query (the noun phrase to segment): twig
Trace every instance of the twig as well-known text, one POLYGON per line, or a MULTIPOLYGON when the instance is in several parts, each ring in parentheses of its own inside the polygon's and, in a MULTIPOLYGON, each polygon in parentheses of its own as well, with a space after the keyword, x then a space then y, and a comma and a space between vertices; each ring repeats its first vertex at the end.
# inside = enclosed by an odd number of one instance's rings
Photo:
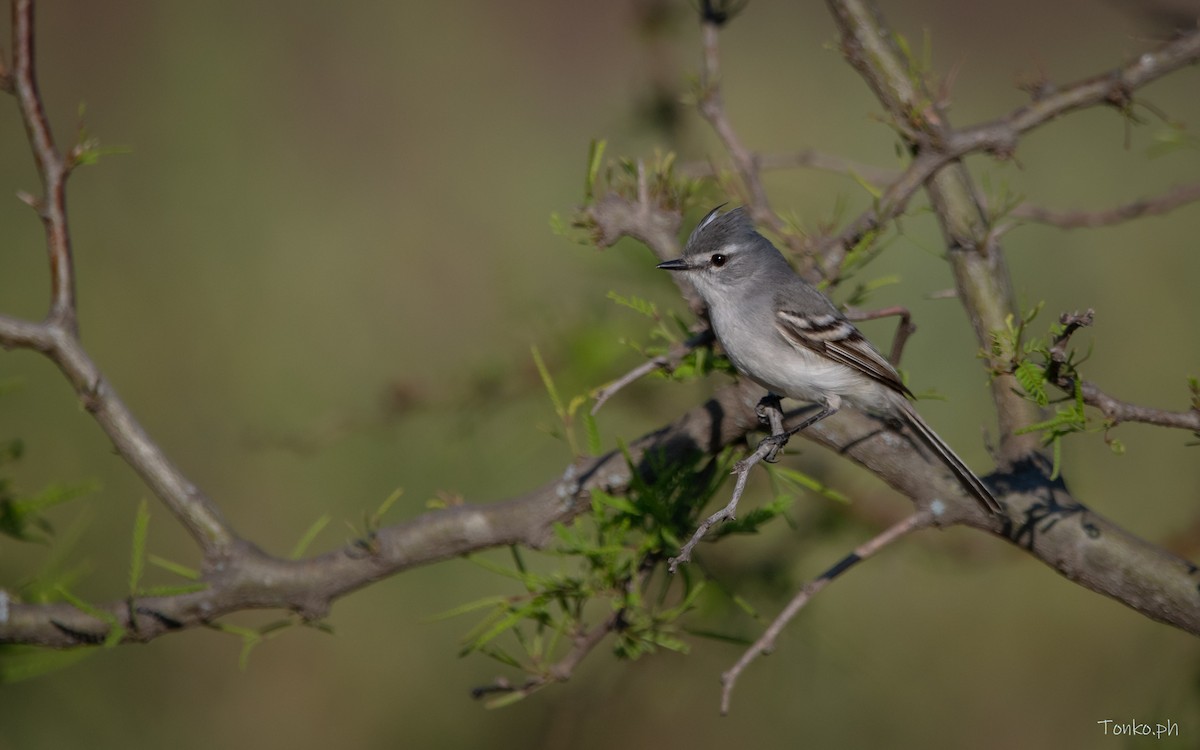
POLYGON ((790 437, 823 420, 837 411, 837 407, 828 403, 821 405, 816 413, 806 417, 797 425, 785 429, 780 396, 768 393, 759 403, 756 409, 759 420, 769 425, 771 434, 762 440, 754 452, 736 463, 731 473, 737 476, 731 499, 725 507, 708 517, 696 530, 688 542, 684 544, 678 555, 669 559, 669 571, 674 574, 680 565, 690 561, 692 551, 712 527, 724 521, 733 520, 751 469, 761 461, 774 462, 779 450, 787 444, 790 437))
POLYGON ((678 555, 669 559, 669 573, 675 573, 680 565, 691 560, 692 551, 714 525, 727 520, 733 520, 750 471, 756 464, 763 460, 773 460, 782 444, 786 443, 789 433, 785 432, 783 425, 783 415, 780 400, 777 396, 769 394, 758 403, 757 411, 759 419, 770 426, 770 436, 782 436, 782 443, 773 443, 770 438, 762 440, 754 452, 736 463, 731 473, 737 477, 731 499, 727 505, 701 523, 687 543, 681 548, 678 555))
POLYGON ((1162 215, 1182 206, 1200 199, 1200 182, 1176 186, 1161 195, 1129 202, 1105 209, 1091 211, 1081 210, 1058 211, 1026 203, 1017 206, 1009 213, 1012 217, 1055 226, 1066 229, 1110 226, 1145 216, 1162 215))
MULTIPOLYGON (((900 174, 897 170, 882 168, 858 162, 812 149, 805 149, 794 153, 765 154, 753 151, 749 153, 751 161, 759 171, 765 171, 798 168, 807 168, 839 174, 862 178, 873 184, 881 184, 893 182, 900 174)), ((718 168, 710 162, 696 161, 680 165, 678 170, 681 175, 695 178, 714 177, 719 174, 718 168)))
MULTIPOLYGON (((1114 424, 1125 422, 1137 422, 1166 427, 1184 429, 1195 432, 1200 431, 1200 409, 1193 408, 1187 411, 1179 412, 1146 407, 1119 400, 1105 393, 1089 381, 1079 381, 1078 385, 1083 402, 1098 409, 1114 424)), ((1068 394, 1075 394, 1076 380, 1065 368, 1068 356, 1066 347, 1072 335, 1081 328, 1091 326, 1094 320, 1094 311, 1090 309, 1083 313, 1063 313, 1059 319, 1064 328, 1055 338, 1050 350, 1050 362, 1046 371, 1046 378, 1068 394)))
POLYGON ((1179 412, 1142 406, 1119 400, 1103 392, 1095 384, 1083 380, 1080 384, 1081 394, 1084 402, 1099 409, 1112 423, 1135 422, 1200 432, 1200 410, 1195 409, 1179 412))
POLYGON ((704 13, 702 18, 703 52, 700 81, 699 111, 715 132, 732 159, 739 177, 748 194, 748 206, 755 221, 768 227, 783 238, 789 237, 784 224, 772 209, 759 173, 759 168, 754 154, 745 147, 726 114, 720 84, 720 65, 719 42, 720 28, 723 21, 715 18, 709 13, 704 13))
POLYGON ((930 511, 922 510, 895 524, 857 548, 800 590, 760 637, 722 677, 721 714, 728 714, 733 689, 739 676, 758 656, 770 654, 782 630, 813 597, 838 577, 859 563, 869 558, 885 547, 914 531, 933 525, 934 517, 930 511))
POLYGON ((196 539, 211 561, 237 541, 215 505, 186 478, 144 431, 83 348, 79 339, 73 262, 66 205, 66 182, 73 166, 56 148, 37 84, 34 51, 34 10, 32 0, 13 0, 14 90, 44 190, 42 197, 30 200, 43 222, 50 264, 51 300, 45 321, 36 323, 0 316, 0 346, 7 348, 31 348, 44 354, 63 371, 87 409, 109 436, 117 450, 196 539))
POLYGON ((43 197, 34 205, 45 226, 51 273, 51 302, 48 320, 73 335, 78 335, 71 244, 65 205, 65 183, 72 166, 57 149, 39 92, 36 73, 33 0, 14 0, 12 29, 14 54, 14 71, 12 75, 12 88, 17 100, 44 189, 43 197))
POLYGON ((601 624, 575 636, 572 640, 572 647, 561 659, 538 674, 519 685, 513 685, 502 679, 488 685, 474 688, 471 692, 473 698, 480 699, 490 694, 501 693, 518 693, 525 697, 550 684, 567 681, 584 658, 600 644, 606 636, 621 627, 623 622, 624 609, 613 613, 601 624))
POLYGON ((666 354, 657 356, 634 368, 622 376, 597 390, 594 394, 595 402, 591 410, 593 416, 598 413, 601 407, 620 390, 644 376, 658 369, 673 370, 689 354, 697 348, 711 344, 715 339, 711 329, 707 328, 685 341, 674 344, 666 354))
POLYGON ((983 152, 1002 157, 1009 156, 1015 151, 1019 136, 1068 112, 1098 105, 1111 105, 1134 90, 1175 70, 1200 60, 1200 31, 1191 31, 1151 52, 1146 52, 1124 67, 1074 83, 989 122, 963 129, 942 131, 938 140, 922 143, 919 153, 899 177, 885 189, 876 204, 848 223, 839 234, 820 242, 817 251, 827 276, 834 279, 848 251, 866 235, 902 213, 913 195, 938 170, 970 153, 983 152))
POLYGON ((848 309, 844 312, 848 318, 853 321, 875 320, 885 317, 896 316, 900 318, 893 340, 889 361, 894 366, 898 366, 902 356, 903 349, 908 339, 917 329, 911 320, 911 313, 906 307, 900 305, 868 311, 853 309, 848 309))

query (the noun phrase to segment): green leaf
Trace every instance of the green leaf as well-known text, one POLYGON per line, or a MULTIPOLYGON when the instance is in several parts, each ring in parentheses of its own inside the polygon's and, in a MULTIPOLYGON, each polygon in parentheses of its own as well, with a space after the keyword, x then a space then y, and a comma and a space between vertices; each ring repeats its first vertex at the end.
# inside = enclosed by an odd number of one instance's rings
POLYGON ((849 498, 835 489, 804 473, 788 468, 777 465, 770 465, 768 469, 770 476, 778 480, 783 484, 797 490, 808 490, 828 499, 837 502, 850 504, 849 498))
POLYGON ((472 602, 466 603, 426 618, 425 622, 434 622, 454 617, 481 609, 507 605, 509 601, 509 597, 499 596, 497 595, 483 598, 472 602))
POLYGON ((501 694, 484 702, 485 709, 499 709, 517 703, 528 696, 524 691, 516 690, 501 694))
POLYGON ((566 413, 563 403, 551 376, 537 347, 535 346, 531 348, 533 360, 556 412, 562 418, 566 413))
POLYGON ((603 161, 603 157, 607 143, 605 139, 594 139, 589 143, 588 163, 584 189, 585 200, 589 201, 593 199, 596 181, 603 161))
POLYGON ((678 653, 686 653, 690 650, 687 643, 672 635, 661 632, 652 632, 646 637, 650 642, 659 647, 678 653))
MULTIPOLYGON (((327 514, 320 517, 314 521, 297 542, 291 551, 290 556, 293 559, 298 559, 302 557, 310 545, 330 521, 331 517, 327 514)), ((396 495, 397 500, 400 495, 396 495)))
POLYGON ((366 521, 367 529, 369 533, 373 533, 378 530, 382 522, 383 517, 400 498, 403 495, 404 489, 399 487, 389 495, 366 521))
POLYGON ((688 627, 683 630, 690 635, 729 644, 743 646, 751 646, 752 640, 744 636, 738 636, 711 630, 692 628, 688 627))
POLYGON ((597 456, 601 454, 603 446, 597 422, 595 416, 589 411, 583 413, 584 428, 587 440, 587 448, 590 455, 597 456))
POLYGON ((865 178, 851 169, 850 175, 854 181, 858 183, 861 187, 869 193, 875 201, 880 200, 883 194, 882 189, 870 182, 865 178))
POLYGON ((148 562, 162 569, 184 578, 191 580, 199 580, 201 576, 200 572, 196 570, 153 554, 150 554, 146 557, 148 562))
POLYGON ((648 300, 632 295, 626 298, 615 291, 610 290, 606 297, 621 306, 628 308, 650 319, 657 320, 660 318, 656 305, 648 300))
POLYGON ((1047 406, 1049 398, 1045 388, 1045 371, 1043 367, 1028 360, 1022 360, 1014 370, 1014 377, 1030 397, 1040 406, 1047 406))
POLYGON ((96 164, 102 156, 123 155, 133 153, 133 148, 126 146, 100 147, 98 139, 90 138, 78 144, 78 149, 73 154, 73 164, 80 166, 91 166, 96 164))
POLYGON ((516 627, 524 618, 524 610, 516 610, 511 612, 506 616, 502 618, 474 640, 468 647, 471 650, 478 650, 488 643, 504 633, 516 627))
POLYGON ((115 616, 92 605, 75 596, 65 589, 60 587, 55 592, 65 601, 81 611, 105 623, 110 627, 102 644, 106 649, 117 645, 122 641, 126 631, 115 616))
POLYGON ((282 619, 267 624, 256 629, 222 622, 211 622, 206 625, 212 629, 239 637, 242 642, 238 660, 239 668, 244 671, 247 667, 250 654, 254 647, 285 629, 295 624, 291 619, 282 619))
MULTIPOLYGON (((98 482, 93 481, 71 485, 53 484, 31 497, 20 499, 3 494, 4 484, 0 481, 0 532, 20 541, 47 543, 53 531, 48 521, 41 517, 41 512, 49 508, 78 498, 96 491, 99 486, 98 482)), ((17 440, 8 446, 10 456, 19 457, 23 447, 17 440)))
POLYGON ((85 658, 97 653, 98 649, 93 647, 83 647, 59 650, 12 644, 2 644, 0 648, 0 684, 13 683, 42 676, 68 667, 85 658))
POLYGON ((203 591, 209 589, 209 584, 204 582, 200 582, 191 584, 167 585, 154 586, 138 590, 137 596, 142 597, 165 597, 183 595, 203 591))
POLYGON ((713 532, 713 538, 718 538, 731 534, 739 534, 756 533, 761 526, 782 514, 792 503, 794 498, 787 496, 781 496, 762 506, 751 510, 723 524, 713 532))

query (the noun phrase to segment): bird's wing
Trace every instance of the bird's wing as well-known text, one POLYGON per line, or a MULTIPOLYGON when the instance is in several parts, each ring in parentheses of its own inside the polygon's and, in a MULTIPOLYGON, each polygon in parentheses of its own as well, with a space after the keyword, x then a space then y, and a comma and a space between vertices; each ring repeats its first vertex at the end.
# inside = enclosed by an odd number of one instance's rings
POLYGON ((902 381, 894 368, 857 329, 849 320, 835 310, 808 315, 784 308, 776 310, 776 326, 783 336, 790 341, 852 368, 911 399, 912 394, 902 381))

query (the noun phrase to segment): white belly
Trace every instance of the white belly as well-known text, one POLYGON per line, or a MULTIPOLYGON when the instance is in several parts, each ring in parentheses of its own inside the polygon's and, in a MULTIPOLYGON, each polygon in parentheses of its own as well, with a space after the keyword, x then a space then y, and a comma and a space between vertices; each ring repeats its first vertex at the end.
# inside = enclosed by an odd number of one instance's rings
POLYGON ((874 380, 860 372, 789 341, 771 325, 765 330, 750 330, 744 321, 717 314, 710 309, 714 329, 728 357, 740 372, 775 394, 803 401, 823 403, 831 394, 835 394, 858 406, 872 410, 880 407, 875 402, 882 395, 874 380))

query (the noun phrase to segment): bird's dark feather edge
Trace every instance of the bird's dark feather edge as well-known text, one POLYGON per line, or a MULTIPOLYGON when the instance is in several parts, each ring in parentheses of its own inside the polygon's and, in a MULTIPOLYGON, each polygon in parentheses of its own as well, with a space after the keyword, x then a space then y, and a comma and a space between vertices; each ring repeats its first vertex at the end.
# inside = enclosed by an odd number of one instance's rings
POLYGON ((850 367, 909 398, 913 398, 911 391, 904 385, 894 367, 882 357, 852 324, 847 326, 848 334, 841 339, 829 340, 807 335, 806 331, 796 326, 791 319, 804 319, 804 316, 792 311, 780 310, 777 314, 777 328, 789 340, 850 367))

